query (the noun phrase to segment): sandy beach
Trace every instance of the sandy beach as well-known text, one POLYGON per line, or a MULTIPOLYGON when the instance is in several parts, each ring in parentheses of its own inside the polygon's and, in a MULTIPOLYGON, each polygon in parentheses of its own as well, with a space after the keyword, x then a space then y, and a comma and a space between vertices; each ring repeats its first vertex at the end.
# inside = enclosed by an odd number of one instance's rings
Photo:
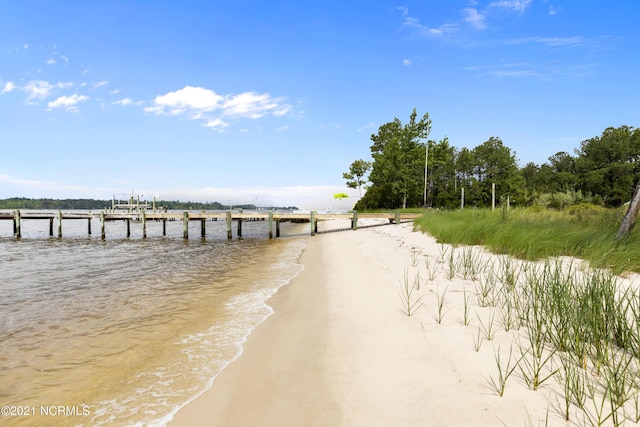
MULTIPOLYGON (((495 308, 479 306, 476 291, 477 279, 450 274, 447 268, 448 245, 440 245, 429 235, 413 231, 412 223, 318 235, 310 238, 300 261, 305 268, 290 284, 283 287, 267 302, 276 311, 249 336, 242 355, 221 373, 210 390, 178 412, 170 426, 457 426, 585 425, 579 413, 567 424, 562 415, 562 387, 553 376, 533 392, 517 369, 508 380, 502 397, 491 383, 499 376, 495 357, 500 354, 503 365, 508 360, 510 350, 517 354, 516 341, 525 339, 522 330, 506 330, 499 323, 495 308), (411 283, 411 301, 418 303, 409 317, 402 296, 406 279, 411 283), (490 340, 480 336, 494 318, 495 330, 490 340)), ((496 257, 476 248, 478 257, 496 257)))

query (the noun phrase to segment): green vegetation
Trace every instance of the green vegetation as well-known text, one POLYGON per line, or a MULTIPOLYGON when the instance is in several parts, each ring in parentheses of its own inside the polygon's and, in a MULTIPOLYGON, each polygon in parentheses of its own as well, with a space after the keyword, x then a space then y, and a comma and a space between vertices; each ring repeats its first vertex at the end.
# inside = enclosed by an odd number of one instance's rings
POLYGON ((561 211, 549 210, 538 207, 506 210, 506 208, 493 211, 486 209, 467 209, 455 211, 429 211, 415 221, 416 227, 431 234, 441 243, 450 243, 454 245, 482 245, 497 253, 506 253, 522 259, 533 260, 557 256, 574 256, 589 261, 592 267, 600 267, 609 268, 615 273, 626 271, 640 272, 640 235, 638 231, 633 232, 624 239, 616 239, 616 232, 624 214, 624 209, 607 209, 587 204, 580 204, 561 211))
POLYGON ((446 137, 439 141, 427 140, 432 125, 427 112, 419 121, 414 109, 407 124, 402 124, 398 118, 379 127, 378 133, 371 135, 371 162, 357 159, 343 176, 351 188, 366 187, 367 191, 355 207, 359 210, 378 208, 391 209, 410 207, 457 208, 463 203, 469 207, 490 207, 492 203, 492 187, 495 183, 495 201, 497 205, 506 204, 522 207, 536 204, 558 209, 577 203, 587 203, 608 207, 618 207, 629 200, 640 177, 640 130, 627 126, 606 129, 601 135, 582 141, 573 155, 563 151, 551 155, 546 163, 540 165, 530 162, 520 168, 514 151, 498 137, 494 136, 472 149, 464 147, 459 149, 452 145, 446 137))
MULTIPOLYGON (((410 301, 421 302, 423 297, 437 304, 433 317, 437 325, 445 323, 444 313, 452 307, 437 283, 421 291, 417 284, 421 269, 434 276, 441 273, 451 281, 445 289, 462 294, 464 305, 457 304, 465 326, 472 326, 471 342, 474 352, 480 352, 485 341, 492 342, 495 366, 485 377, 494 393, 500 397, 509 394, 509 383, 517 381, 534 391, 540 391, 550 396, 549 411, 555 411, 572 425, 619 426, 640 422, 640 301, 634 280, 623 280, 610 270, 591 269, 569 258, 546 259, 541 262, 520 261, 507 255, 489 256, 477 247, 458 247, 441 244, 439 254, 422 254, 426 261, 419 263, 420 253, 415 247, 410 252, 411 267, 416 279, 412 287, 406 270, 403 290, 405 294, 411 292, 410 301), (475 284, 476 304, 467 294, 466 287, 475 284), (554 387, 550 393, 546 387, 547 383, 554 387), (505 338, 512 341, 505 346, 505 338)), ((604 224, 617 212, 589 206, 586 212, 551 212, 520 209, 512 212, 470 211, 462 212, 432 212, 421 218, 426 223, 442 223, 441 219, 455 217, 458 223, 466 222, 470 229, 489 227, 487 234, 495 233, 494 225, 512 221, 522 226, 548 221, 554 223, 546 231, 568 228, 559 240, 572 232, 579 236, 581 227, 588 228, 584 234, 593 233, 598 227, 592 224, 599 219, 604 224)), ((455 226, 458 236, 465 235, 460 226, 455 226)), ((403 312, 408 312, 407 299, 403 299, 403 312)), ((633 241, 629 239, 625 244, 633 246, 633 241)))

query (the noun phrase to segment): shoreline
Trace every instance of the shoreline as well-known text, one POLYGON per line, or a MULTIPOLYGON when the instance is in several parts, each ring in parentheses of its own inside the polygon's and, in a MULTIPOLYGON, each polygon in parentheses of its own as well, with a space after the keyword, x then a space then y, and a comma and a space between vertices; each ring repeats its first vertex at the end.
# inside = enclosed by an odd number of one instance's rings
MULTIPOLYGON (((280 426, 284 425, 337 426, 437 425, 442 426, 475 425, 497 426, 512 425, 582 425, 585 421, 577 411, 570 422, 566 422, 558 409, 563 403, 563 388, 553 376, 535 391, 530 390, 518 369, 509 379, 503 396, 499 396, 491 382, 499 376, 495 358, 499 355, 503 366, 520 352, 517 342, 526 343, 525 330, 504 330, 500 324, 498 308, 479 306, 476 293, 477 282, 461 276, 447 277, 446 245, 440 245, 428 234, 413 231, 412 223, 318 235, 309 239, 300 260, 305 269, 266 302, 275 312, 254 330, 245 343, 242 355, 223 370, 210 389, 177 413, 169 426, 280 426), (408 317, 401 300, 403 282, 412 282, 419 277, 414 296, 421 304, 408 317), (476 342, 476 338, 495 316, 494 337, 476 342), (466 306, 469 311, 467 324, 462 320, 466 306), (429 273, 428 261, 438 270, 429 273)), ((499 263, 500 257, 476 247, 477 256, 499 263)))
POLYGON ((169 426, 252 425, 282 425, 282 419, 289 419, 293 425, 313 425, 313 419, 306 419, 307 407, 312 399, 320 406, 319 411, 333 413, 337 407, 327 393, 327 385, 319 386, 324 381, 322 359, 317 352, 319 344, 327 341, 327 329, 325 323, 327 302, 325 290, 320 286, 305 286, 305 284, 324 277, 321 246, 310 238, 299 259, 304 268, 290 283, 281 287, 266 303, 274 312, 255 328, 242 345, 243 349, 239 357, 228 364, 215 380, 213 386, 177 412, 169 426), (307 381, 301 382, 296 380, 303 374, 307 381), (313 390, 308 388, 308 382, 314 384, 313 390))

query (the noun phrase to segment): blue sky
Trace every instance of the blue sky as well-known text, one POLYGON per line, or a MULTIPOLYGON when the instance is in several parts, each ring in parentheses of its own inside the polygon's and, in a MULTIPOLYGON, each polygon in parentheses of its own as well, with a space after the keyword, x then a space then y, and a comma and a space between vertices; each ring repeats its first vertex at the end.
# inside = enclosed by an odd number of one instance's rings
POLYGON ((346 187, 342 174, 356 158, 370 159, 370 134, 396 117, 405 122, 414 108, 433 119, 430 140, 447 137, 453 146, 473 148, 495 135, 516 152, 521 166, 531 161, 541 164, 558 151, 573 152, 583 140, 600 135, 607 126, 637 126, 640 119, 640 32, 637 25, 640 1, 541 0, 327 1, 22 1, 2 1, 0 9, 0 197, 109 198, 134 194, 165 199, 297 206, 308 209, 347 208, 355 202, 359 193, 346 187), (332 197, 335 192, 346 191, 352 198, 341 202, 332 197))

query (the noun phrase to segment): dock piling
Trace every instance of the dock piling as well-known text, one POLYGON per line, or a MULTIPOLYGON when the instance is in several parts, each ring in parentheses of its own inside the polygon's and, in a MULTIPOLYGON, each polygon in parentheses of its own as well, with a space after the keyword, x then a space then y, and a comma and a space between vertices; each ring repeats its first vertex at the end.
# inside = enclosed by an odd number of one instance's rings
POLYGON ((226 213, 226 225, 227 235, 227 239, 230 240, 232 239, 232 222, 231 224, 232 218, 231 212, 229 209, 226 213))
POLYGON ((60 209, 58 212, 58 238, 62 238, 62 213, 60 209))
POLYGON ((189 215, 188 211, 185 210, 183 213, 183 237, 184 239, 188 239, 188 227, 189 215))
POLYGON ((14 234, 17 239, 21 238, 21 217, 20 210, 16 210, 14 214, 14 234))
POLYGON ((146 223, 146 215, 145 210, 142 210, 141 213, 141 217, 143 234, 143 238, 146 238, 147 236, 146 223))
POLYGON ((101 239, 104 240, 105 240, 106 236, 105 227, 105 216, 104 212, 100 212, 100 217, 101 235, 101 239))
POLYGON ((311 236, 315 236, 315 235, 317 232, 317 222, 315 218, 315 215, 316 211, 312 211, 314 210, 310 211, 310 226, 311 230, 310 232, 311 236))

